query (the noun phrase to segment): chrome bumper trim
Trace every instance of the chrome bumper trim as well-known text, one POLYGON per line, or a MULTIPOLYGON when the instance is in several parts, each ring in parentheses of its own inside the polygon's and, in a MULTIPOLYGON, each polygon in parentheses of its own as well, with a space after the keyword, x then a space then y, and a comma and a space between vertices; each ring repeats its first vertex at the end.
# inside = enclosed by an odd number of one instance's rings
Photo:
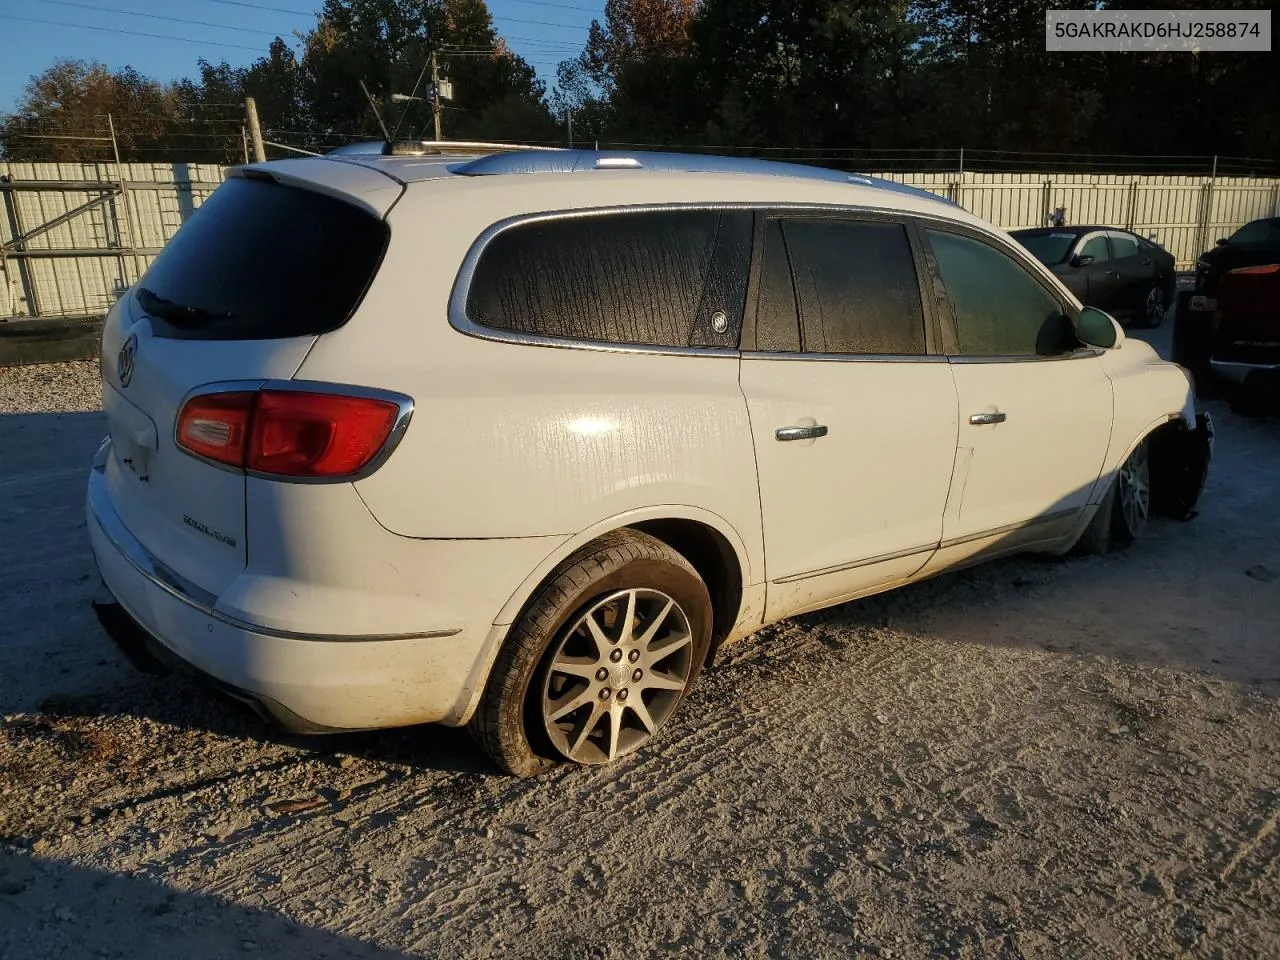
POLYGON ((397 634, 339 635, 303 633, 268 627, 244 621, 215 609, 217 597, 178 575, 150 553, 126 527, 110 502, 106 489, 104 449, 100 448, 90 473, 87 496, 90 515, 106 539, 135 570, 152 584, 177 600, 205 615, 237 629, 263 636, 280 639, 327 642, 377 641, 444 638, 461 633, 460 628, 397 634))

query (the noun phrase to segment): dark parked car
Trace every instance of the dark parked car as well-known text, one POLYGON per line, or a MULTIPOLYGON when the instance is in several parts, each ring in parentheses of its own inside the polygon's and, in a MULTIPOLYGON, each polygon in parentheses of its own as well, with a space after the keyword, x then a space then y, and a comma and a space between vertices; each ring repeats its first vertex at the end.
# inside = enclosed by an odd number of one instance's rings
POLYGON ((1125 230, 1100 226, 1073 226, 1016 230, 1010 234, 1033 255, 1052 270, 1084 304, 1106 311, 1120 320, 1141 326, 1154 327, 1160 324, 1168 307, 1173 301, 1176 277, 1174 256, 1157 244, 1125 230))
POLYGON ((1280 217, 1253 220, 1201 256, 1197 264, 1195 289, 1179 294, 1171 358, 1193 372, 1198 395, 1207 398, 1227 393, 1240 402, 1280 394, 1280 217))

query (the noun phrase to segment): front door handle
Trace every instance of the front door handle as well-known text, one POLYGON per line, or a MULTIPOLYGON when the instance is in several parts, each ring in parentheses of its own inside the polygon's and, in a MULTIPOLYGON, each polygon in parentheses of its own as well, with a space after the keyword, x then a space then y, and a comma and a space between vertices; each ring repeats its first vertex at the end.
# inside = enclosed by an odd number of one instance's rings
POLYGON ((779 441, 789 441, 815 439, 826 436, 828 432, 827 426, 823 425, 813 426, 793 426, 778 428, 775 432, 775 438, 779 441))
POLYGON ((972 425, 986 425, 1004 422, 1007 418, 1005 413, 1001 412, 986 412, 974 414, 969 417, 969 423, 972 425))
POLYGON ((1106 272, 1106 277, 1113 279, 1118 279, 1121 277, 1118 271, 1110 270, 1106 272))

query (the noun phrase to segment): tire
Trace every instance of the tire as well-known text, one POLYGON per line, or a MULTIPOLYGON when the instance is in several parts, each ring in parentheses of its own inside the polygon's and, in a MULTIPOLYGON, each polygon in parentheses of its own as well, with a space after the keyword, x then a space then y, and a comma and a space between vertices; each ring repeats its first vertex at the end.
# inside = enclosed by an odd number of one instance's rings
POLYGON ((713 610, 707 586, 686 559, 668 545, 640 531, 625 529, 600 538, 567 558, 536 591, 506 639, 468 730, 500 770, 520 777, 536 776, 561 762, 605 763, 641 747, 661 731, 698 677, 710 644, 713 610), (626 610, 634 611, 638 636, 629 635, 622 624, 626 610), (644 633, 656 623, 653 634, 646 640, 644 633))
POLYGON ((1087 527, 1071 550, 1073 554, 1088 556, 1093 555, 1102 555, 1110 552, 1112 545, 1112 530, 1116 485, 1113 481, 1087 527))
POLYGON ((1076 554, 1098 555, 1129 546, 1143 534, 1151 514, 1151 494, 1149 441, 1144 439, 1121 467, 1088 526, 1073 549, 1076 554))
POLYGON ((1144 298, 1143 304, 1138 314, 1139 320, 1137 325, 1149 329, 1158 328, 1163 321, 1170 304, 1167 284, 1158 278, 1152 284, 1144 298))

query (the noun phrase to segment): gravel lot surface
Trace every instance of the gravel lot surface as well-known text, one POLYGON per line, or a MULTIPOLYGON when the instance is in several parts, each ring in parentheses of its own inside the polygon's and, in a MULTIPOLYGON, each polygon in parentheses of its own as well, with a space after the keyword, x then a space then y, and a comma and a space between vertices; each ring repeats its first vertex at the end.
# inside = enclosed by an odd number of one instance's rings
POLYGON ((93 362, 0 371, 0 958, 417 956, 626 957, 678 950, 695 956, 1042 957, 1280 957, 1280 420, 1241 420, 1217 405, 1217 459, 1197 520, 1159 523, 1131 551, 1098 559, 1002 561, 773 627, 725 652, 657 745, 608 769, 560 770, 533 783, 494 776, 461 732, 432 728, 314 740, 287 738, 185 681, 138 675, 116 653, 87 606, 96 583, 81 514, 85 467, 103 431, 93 362))

